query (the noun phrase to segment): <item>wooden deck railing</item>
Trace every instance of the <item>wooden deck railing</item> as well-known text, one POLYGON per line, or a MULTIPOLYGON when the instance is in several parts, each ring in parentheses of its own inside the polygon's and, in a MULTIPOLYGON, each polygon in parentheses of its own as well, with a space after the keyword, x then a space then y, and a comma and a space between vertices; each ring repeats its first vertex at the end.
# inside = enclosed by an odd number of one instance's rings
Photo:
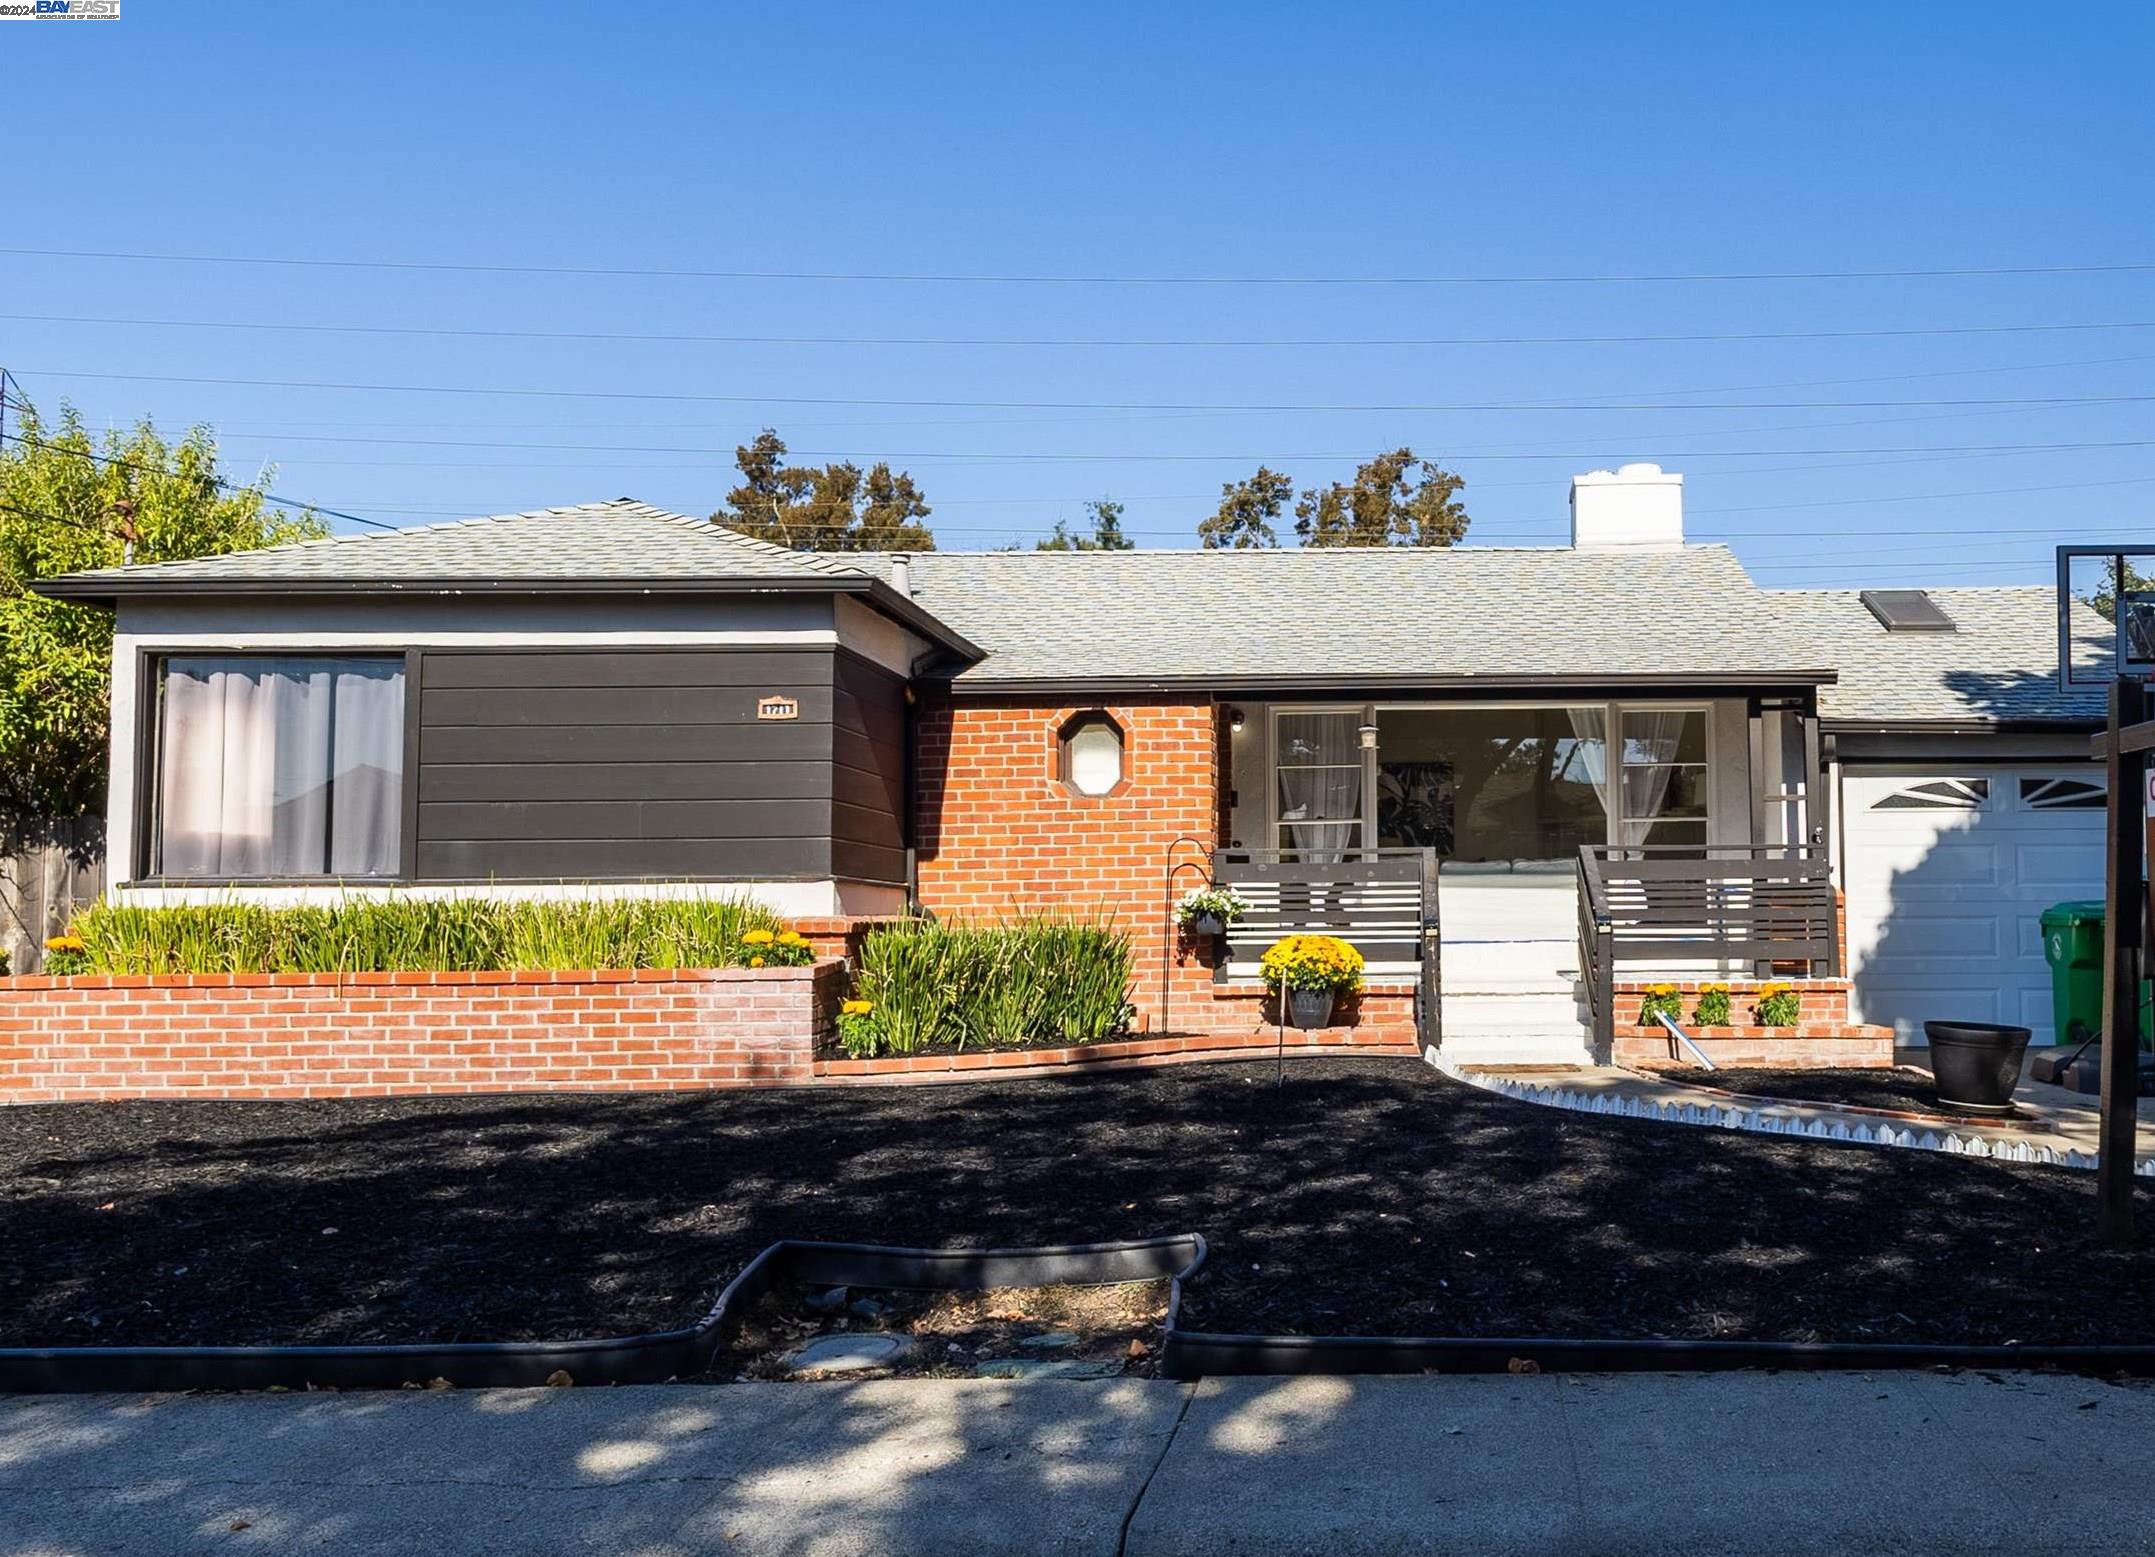
POLYGON ((1417 987, 1417 1024, 1424 1044, 1440 1041, 1437 856, 1426 847, 1359 851, 1339 862, 1312 863, 1289 851, 1220 850, 1211 862, 1214 880, 1237 891, 1251 907, 1229 930, 1219 976, 1251 976, 1266 947, 1286 934, 1328 934, 1350 942, 1365 958, 1365 976, 1374 981, 1413 979, 1417 987))
POLYGON ((1579 951, 1597 1051, 1606 1053, 1614 1037, 1614 989, 1622 963, 1671 974, 1723 972, 1740 976, 1770 973, 1773 964, 1801 963, 1811 976, 1837 976, 1841 964, 1836 907, 1825 849, 1804 845, 1654 846, 1583 846, 1579 858, 1579 951))

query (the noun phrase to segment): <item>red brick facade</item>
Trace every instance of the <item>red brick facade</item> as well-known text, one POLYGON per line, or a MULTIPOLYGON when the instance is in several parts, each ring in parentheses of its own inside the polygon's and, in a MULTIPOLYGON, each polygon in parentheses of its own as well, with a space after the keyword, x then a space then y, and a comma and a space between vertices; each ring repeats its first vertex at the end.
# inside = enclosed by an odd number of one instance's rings
MULTIPOLYGON (((1220 711, 1211 703, 1158 699, 1098 704, 999 699, 934 700, 918 710, 916 805, 920 901, 936 916, 987 919, 1027 910, 1075 913, 1104 909, 1134 935, 1136 1003, 1141 1025, 1161 1028, 1163 958, 1174 997, 1165 1025, 1177 1030, 1212 1030, 1212 970, 1173 930, 1167 874, 1170 846, 1187 837, 1211 848, 1219 837, 1223 795, 1220 711), (1124 780, 1111 794, 1082 796, 1063 781, 1060 734, 1077 714, 1103 708, 1124 735, 1124 780)), ((1174 855, 1177 863, 1202 858, 1186 844, 1174 855)), ((1183 871, 1176 892, 1202 878, 1183 871)))
POLYGON ((0 979, 0 1102, 44 1102, 128 1097, 265 1099, 523 1091, 677 1090, 794 1084, 811 1081, 814 1047, 831 1033, 844 975, 835 960, 804 968, 478 973, 311 974, 0 979))

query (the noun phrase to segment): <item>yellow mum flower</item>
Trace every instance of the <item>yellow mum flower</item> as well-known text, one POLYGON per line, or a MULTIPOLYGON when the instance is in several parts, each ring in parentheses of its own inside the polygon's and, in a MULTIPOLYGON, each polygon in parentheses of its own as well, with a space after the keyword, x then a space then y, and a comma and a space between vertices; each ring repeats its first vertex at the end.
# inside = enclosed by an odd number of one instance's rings
POLYGON ((742 937, 743 944, 754 946, 766 946, 772 944, 776 938, 771 931, 760 929, 747 931, 742 937))
POLYGON ((85 942, 78 936, 70 933, 47 938, 43 943, 46 950, 51 951, 79 952, 86 949, 85 942))
POLYGON ((796 931, 789 929, 777 937, 778 944, 792 946, 808 945, 807 939, 796 931))
POLYGON ((765 966, 765 958, 759 955, 749 959, 748 966, 752 968, 759 968, 765 966))
POLYGON ((871 1014, 874 1008, 872 1001, 857 998, 845 1000, 841 1008, 841 1014, 849 1016, 862 1016, 871 1014))

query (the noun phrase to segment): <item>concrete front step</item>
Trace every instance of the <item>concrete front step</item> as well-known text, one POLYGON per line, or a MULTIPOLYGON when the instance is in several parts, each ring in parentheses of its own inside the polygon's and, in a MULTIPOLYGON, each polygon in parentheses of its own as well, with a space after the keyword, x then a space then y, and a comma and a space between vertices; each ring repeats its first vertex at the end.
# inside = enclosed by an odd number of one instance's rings
POLYGON ((1595 1062, 1585 1033, 1553 1034, 1456 1035, 1448 1031, 1441 1037, 1440 1052, 1445 1060, 1463 1066, 1506 1066, 1523 1065, 1586 1066, 1595 1062))
POLYGON ((1574 1065, 1592 1063, 1590 1028, 1574 982, 1569 980, 1483 981, 1467 988, 1447 987, 1442 998, 1442 1050, 1446 1058, 1458 1063, 1498 1065, 1539 1064, 1574 1065))

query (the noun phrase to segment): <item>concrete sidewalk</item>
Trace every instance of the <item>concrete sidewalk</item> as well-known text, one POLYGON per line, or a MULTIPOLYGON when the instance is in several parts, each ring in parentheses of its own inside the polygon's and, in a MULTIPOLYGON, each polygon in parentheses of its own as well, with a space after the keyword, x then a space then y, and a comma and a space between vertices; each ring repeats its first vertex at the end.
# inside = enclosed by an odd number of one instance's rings
POLYGON ((22 1557, 278 1552, 868 1554, 1034 1552, 1117 1554, 1465 1552, 1831 1553, 1923 1550, 2093 1554, 2155 1551, 2155 1389, 2028 1374, 1885 1374, 1218 1380, 1202 1384, 960 1381, 444 1393, 0 1399, 0 1555, 22 1557))

